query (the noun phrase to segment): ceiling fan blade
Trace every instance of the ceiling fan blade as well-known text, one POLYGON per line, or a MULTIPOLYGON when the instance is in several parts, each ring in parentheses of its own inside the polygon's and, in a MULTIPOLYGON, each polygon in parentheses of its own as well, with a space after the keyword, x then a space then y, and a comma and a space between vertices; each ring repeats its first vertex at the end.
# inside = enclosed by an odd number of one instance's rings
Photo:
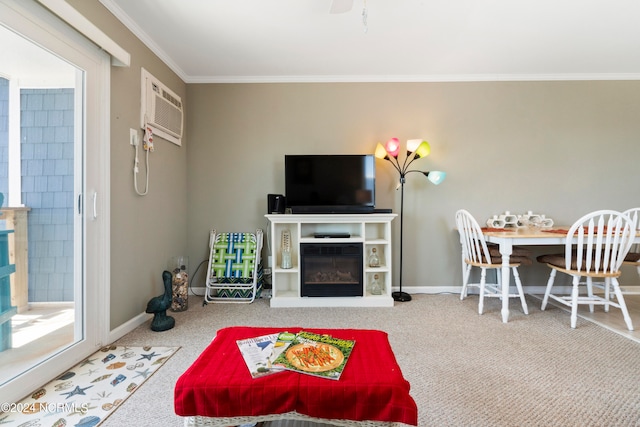
POLYGON ((353 0, 332 0, 329 13, 332 14, 338 14, 347 12, 351 10, 353 6, 353 0))

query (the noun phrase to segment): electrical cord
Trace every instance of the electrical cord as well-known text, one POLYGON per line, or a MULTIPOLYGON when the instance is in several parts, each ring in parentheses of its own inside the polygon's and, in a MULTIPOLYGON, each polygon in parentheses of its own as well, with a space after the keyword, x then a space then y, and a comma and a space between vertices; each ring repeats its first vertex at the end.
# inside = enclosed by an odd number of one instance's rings
POLYGON ((138 190, 137 175, 139 171, 139 167, 138 166, 139 162, 138 155, 138 149, 137 145, 133 148, 135 149, 134 172, 134 189, 138 195, 143 196, 148 193, 149 185, 149 151, 146 151, 146 180, 144 193, 138 190))
POLYGON ((200 296, 203 297, 205 293, 201 294, 197 294, 197 293, 193 291, 193 289, 192 285, 197 273, 200 268, 204 263, 208 262, 208 259, 205 259, 199 263, 194 272, 192 276, 191 275, 192 279, 189 283, 189 289, 192 295, 196 296, 200 296))
POLYGON ((151 128, 145 125, 145 130, 143 134, 143 147, 146 152, 146 159, 145 163, 146 169, 145 190, 142 192, 138 189, 137 176, 139 172, 139 166, 138 147, 139 143, 136 142, 134 145, 135 155, 133 172, 134 170, 134 188, 137 194, 143 196, 147 194, 149 189, 149 177, 150 173, 149 164, 149 152, 154 150, 153 139, 153 132, 151 128))

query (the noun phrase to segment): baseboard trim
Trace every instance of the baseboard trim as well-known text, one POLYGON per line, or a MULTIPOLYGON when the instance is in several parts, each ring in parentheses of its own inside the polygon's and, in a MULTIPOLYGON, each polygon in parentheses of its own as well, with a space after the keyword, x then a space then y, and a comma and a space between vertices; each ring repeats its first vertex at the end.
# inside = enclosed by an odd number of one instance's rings
MULTIPOLYGON (((460 294, 462 287, 460 286, 404 286, 402 290, 410 294, 460 294)), ((524 286, 524 290, 525 294, 536 294, 543 295, 546 289, 546 286, 524 286)), ((192 287, 191 290, 199 296, 203 296, 206 289, 205 287, 192 287)), ((571 293, 571 287, 559 287, 555 286, 555 291, 561 290, 562 292, 571 293)), ((391 291, 399 291, 399 289, 396 285, 391 291)), ((515 292, 515 287, 512 287, 512 291, 515 292)))
POLYGON ((129 333, 139 326, 143 324, 153 317, 152 315, 143 312, 130 320, 129 321, 110 331, 108 341, 110 343, 112 343, 118 339, 129 333))
MULTIPOLYGON (((407 292, 410 294, 460 294, 462 287, 460 286, 414 286, 410 287, 403 287, 403 291, 407 292)), ((546 288, 545 286, 525 286, 523 287, 525 294, 537 294, 544 295, 546 288)), ((556 293, 560 290, 563 292, 571 292, 571 287, 554 287, 556 293)), ((515 286, 511 287, 511 291, 515 293, 516 289, 515 286)), ((399 290, 399 287, 394 287, 393 291, 399 290)))

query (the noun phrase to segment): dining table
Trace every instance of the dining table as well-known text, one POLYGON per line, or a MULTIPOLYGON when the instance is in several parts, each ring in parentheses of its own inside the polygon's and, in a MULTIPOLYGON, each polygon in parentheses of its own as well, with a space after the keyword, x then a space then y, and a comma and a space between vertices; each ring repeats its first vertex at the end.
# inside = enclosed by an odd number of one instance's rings
MULTIPOLYGON (((502 284, 502 303, 501 312, 503 323, 507 323, 509 318, 509 301, 510 271, 509 264, 514 245, 515 246, 565 245, 568 231, 571 226, 556 226, 550 228, 540 227, 482 228, 483 235, 488 243, 493 243, 498 245, 502 260, 501 276, 502 284)), ((640 233, 638 233, 634 239, 634 243, 640 243, 640 233)))

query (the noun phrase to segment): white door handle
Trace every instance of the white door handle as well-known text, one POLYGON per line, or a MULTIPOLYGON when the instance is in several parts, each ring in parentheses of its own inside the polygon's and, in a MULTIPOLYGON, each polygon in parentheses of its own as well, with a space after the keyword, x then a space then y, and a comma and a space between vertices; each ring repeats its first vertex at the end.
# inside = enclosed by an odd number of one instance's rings
POLYGON ((93 220, 97 219, 97 192, 94 192, 93 197, 93 220))

